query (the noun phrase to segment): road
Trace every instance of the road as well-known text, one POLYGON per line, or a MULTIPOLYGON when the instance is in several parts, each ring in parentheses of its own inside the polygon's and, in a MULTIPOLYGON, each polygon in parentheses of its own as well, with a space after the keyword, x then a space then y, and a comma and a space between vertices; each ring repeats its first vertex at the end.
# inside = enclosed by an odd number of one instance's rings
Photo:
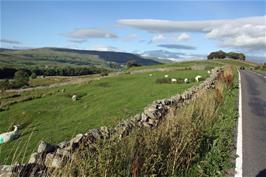
POLYGON ((266 75, 260 74, 250 71, 245 71, 243 70, 239 72, 241 76, 242 106, 242 153, 243 157, 242 170, 243 177, 259 177, 266 176, 266 75))

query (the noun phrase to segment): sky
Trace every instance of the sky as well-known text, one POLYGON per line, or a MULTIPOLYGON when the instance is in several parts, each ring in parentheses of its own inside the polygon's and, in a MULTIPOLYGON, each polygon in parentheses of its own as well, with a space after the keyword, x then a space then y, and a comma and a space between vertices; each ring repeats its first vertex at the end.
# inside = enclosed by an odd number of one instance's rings
POLYGON ((218 50, 242 52, 254 58, 262 58, 266 60, 265 45, 266 47, 265 1, 149 1, 41 1, 13 1, 1 0, 1 47, 18 49, 48 47, 58 47, 79 49, 86 50, 94 50, 131 52, 146 55, 164 53, 164 56, 179 58, 202 58, 212 51, 218 50))

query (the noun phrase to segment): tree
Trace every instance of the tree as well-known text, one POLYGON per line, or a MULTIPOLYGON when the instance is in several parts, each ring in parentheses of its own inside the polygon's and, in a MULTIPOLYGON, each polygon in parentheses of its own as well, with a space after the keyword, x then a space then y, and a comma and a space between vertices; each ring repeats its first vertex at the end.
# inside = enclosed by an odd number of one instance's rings
POLYGON ((28 85, 29 79, 29 73, 25 70, 19 70, 15 73, 14 80, 15 83, 14 83, 17 87, 21 87, 27 85, 28 85))
POLYGON ((226 53, 224 51, 220 50, 219 51, 211 52, 208 56, 207 58, 210 59, 222 59, 226 58, 226 53))
POLYGON ((134 67, 140 66, 142 65, 137 64, 135 60, 128 60, 126 66, 127 64, 127 68, 133 67, 136 66, 134 67))
POLYGON ((38 77, 37 76, 36 73, 32 73, 30 77, 32 78, 30 79, 34 79, 38 77))
POLYGON ((236 59, 241 60, 245 60, 245 55, 242 53, 231 52, 227 53, 227 58, 236 59))
POLYGON ((221 50, 213 52, 211 52, 208 56, 207 58, 210 59, 223 59, 227 58, 241 60, 245 60, 245 58, 246 58, 244 54, 242 53, 231 52, 227 53, 221 50))

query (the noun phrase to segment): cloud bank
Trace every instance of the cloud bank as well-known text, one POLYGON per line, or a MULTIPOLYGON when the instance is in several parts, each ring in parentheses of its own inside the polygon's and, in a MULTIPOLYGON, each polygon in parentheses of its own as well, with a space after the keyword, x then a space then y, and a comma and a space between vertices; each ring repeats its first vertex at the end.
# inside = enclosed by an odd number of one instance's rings
POLYGON ((253 16, 255 17, 250 17, 234 19, 218 20, 187 21, 172 21, 168 20, 146 19, 122 19, 117 21, 118 25, 136 28, 142 30, 153 33, 160 33, 158 34, 181 32, 197 32, 204 33, 208 39, 212 39, 217 41, 220 47, 227 47, 234 48, 251 52, 253 51, 258 52, 265 52, 266 44, 265 30, 266 32, 265 16, 253 16))
POLYGON ((191 50, 195 50, 196 48, 197 47, 187 45, 173 44, 161 44, 157 46, 160 47, 171 49, 178 49, 191 50))
POLYGON ((22 43, 20 42, 15 40, 1 39, 0 40, 1 43, 12 44, 17 44, 17 45, 22 43))
POLYGON ((91 38, 115 38, 119 37, 115 34, 111 32, 105 31, 100 29, 90 28, 80 28, 82 29, 77 29, 73 31, 66 33, 64 33, 64 36, 73 39, 71 40, 75 39, 76 41, 81 40, 85 40, 91 38))

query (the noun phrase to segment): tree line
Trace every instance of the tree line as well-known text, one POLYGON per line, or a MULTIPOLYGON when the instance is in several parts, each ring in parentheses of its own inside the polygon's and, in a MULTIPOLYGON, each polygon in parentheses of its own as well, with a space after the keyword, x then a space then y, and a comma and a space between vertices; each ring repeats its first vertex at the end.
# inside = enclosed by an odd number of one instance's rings
POLYGON ((242 53, 233 52, 229 52, 227 53, 221 50, 217 51, 215 51, 210 53, 207 57, 209 60, 214 59, 229 59, 244 60, 246 59, 246 56, 242 53))
POLYGON ((0 82, 0 89, 2 90, 11 89, 15 89, 27 86, 29 85, 29 81, 30 79, 34 79, 38 76, 76 76, 85 75, 96 74, 100 74, 103 76, 108 75, 109 71, 109 70, 103 68, 89 67, 80 67, 72 68, 74 67, 56 68, 39 68, 25 69, 13 68, 4 67, 0 68, 0 79, 4 79, 0 82))
POLYGON ((104 72, 108 72, 109 70, 103 68, 89 67, 74 67, 56 68, 39 68, 25 69, 15 68, 4 67, 0 68, 0 79, 9 79, 14 78, 16 72, 20 70, 22 70, 26 72, 30 75, 35 74, 33 75, 40 76, 77 76, 82 75, 99 74, 104 72))

